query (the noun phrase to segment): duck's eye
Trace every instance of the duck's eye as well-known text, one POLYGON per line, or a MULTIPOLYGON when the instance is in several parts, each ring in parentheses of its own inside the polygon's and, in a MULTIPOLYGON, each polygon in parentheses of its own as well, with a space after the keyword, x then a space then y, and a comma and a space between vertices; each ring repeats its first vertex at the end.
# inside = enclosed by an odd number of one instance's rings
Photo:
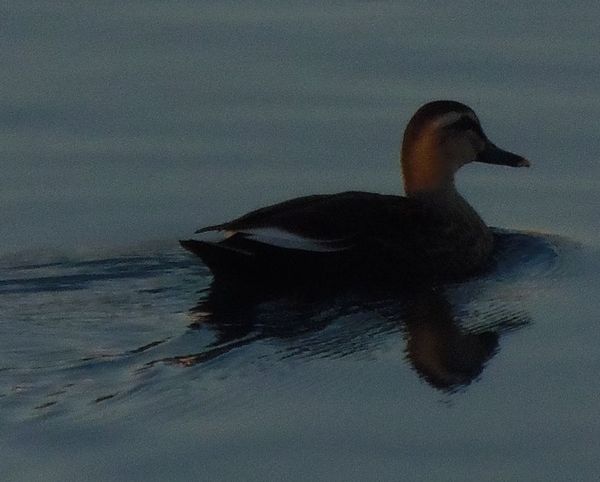
POLYGON ((452 124, 448 125, 448 128, 453 130, 464 131, 472 130, 473 131, 482 137, 484 137, 481 127, 478 122, 473 119, 472 117, 468 116, 463 116, 452 124))

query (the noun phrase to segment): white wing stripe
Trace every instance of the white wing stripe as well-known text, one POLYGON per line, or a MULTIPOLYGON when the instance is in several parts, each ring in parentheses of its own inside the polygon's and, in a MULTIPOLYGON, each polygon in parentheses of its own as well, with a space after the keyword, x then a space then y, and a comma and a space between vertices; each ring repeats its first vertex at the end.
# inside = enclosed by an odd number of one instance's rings
POLYGON ((278 228, 258 228, 254 229, 246 229, 238 231, 215 231, 202 233, 197 239, 210 242, 217 242, 222 241, 238 233, 244 235, 247 239, 275 247, 315 252, 332 252, 341 251, 350 247, 340 239, 335 239, 321 240, 307 237, 278 228))

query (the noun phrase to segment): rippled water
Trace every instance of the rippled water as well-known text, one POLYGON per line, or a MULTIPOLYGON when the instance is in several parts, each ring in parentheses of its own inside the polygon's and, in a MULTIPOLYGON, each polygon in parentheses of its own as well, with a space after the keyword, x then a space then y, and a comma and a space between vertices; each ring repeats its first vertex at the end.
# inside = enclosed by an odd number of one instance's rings
POLYGON ((4 264, 0 289, 3 307, 0 405, 8 430, 8 468, 13 477, 28 479, 41 472, 58 481, 82 472, 94 477, 279 478, 291 474, 291 478, 394 478, 407 469, 438 477, 450 470, 457 476, 536 476, 561 471, 566 477, 577 464, 579 473, 591 475, 596 465, 598 422, 596 406, 598 358, 596 352, 598 300, 594 283, 600 258, 594 250, 554 237, 506 232, 500 233, 496 268, 487 275, 462 283, 410 292, 379 288, 324 293, 303 291, 274 296, 260 291, 241 293, 221 292, 200 263, 172 245, 160 245, 88 259, 56 259, 41 263, 4 264), (36 460, 35 466, 24 464, 25 458, 36 460), (563 299, 578 300, 577 305, 565 304, 563 299))
POLYGON ((598 354, 600 299, 599 179, 597 6, 586 1, 554 6, 541 2, 491 4, 351 1, 327 6, 308 1, 288 5, 272 2, 31 2, 3 6, 0 118, 0 436, 2 480, 465 480, 594 480, 599 470, 598 354), (198 228, 295 195, 352 189, 392 193, 401 191, 396 155, 403 125, 420 103, 437 98, 455 98, 474 107, 493 141, 532 160, 530 171, 472 165, 460 172, 460 190, 490 224, 499 226, 495 269, 483 276, 456 284, 409 291, 370 286, 323 290, 276 293, 255 289, 234 292, 214 284, 207 269, 175 243, 198 228))

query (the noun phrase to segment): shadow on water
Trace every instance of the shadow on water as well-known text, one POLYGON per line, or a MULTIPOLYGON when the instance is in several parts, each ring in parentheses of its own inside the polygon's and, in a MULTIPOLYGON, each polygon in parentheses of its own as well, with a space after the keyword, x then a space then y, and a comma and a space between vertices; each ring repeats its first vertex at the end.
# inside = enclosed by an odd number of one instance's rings
POLYGON ((498 231, 498 251, 494 269, 485 276, 458 284, 412 288, 400 287, 314 286, 286 290, 254 286, 237 287, 215 282, 190 311, 190 330, 209 330, 215 340, 199 352, 165 358, 159 361, 187 366, 202 364, 260 341, 276 342, 284 347, 281 357, 341 357, 362 351, 375 350, 396 334, 404 339, 406 359, 417 374, 435 389, 451 392, 468 385, 480 375, 488 362, 498 351, 502 335, 531 324, 530 316, 520 307, 520 295, 510 302, 500 303, 494 298, 499 290, 525 274, 535 274, 535 268, 547 269, 557 255, 547 238, 517 233, 506 233, 498 231), (486 300, 492 299, 492 306, 486 309, 486 300))

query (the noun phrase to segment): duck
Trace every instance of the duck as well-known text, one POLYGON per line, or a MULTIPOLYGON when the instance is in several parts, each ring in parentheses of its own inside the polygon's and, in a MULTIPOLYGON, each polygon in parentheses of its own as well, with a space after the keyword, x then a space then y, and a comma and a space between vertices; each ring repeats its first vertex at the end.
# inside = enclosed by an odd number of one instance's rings
POLYGON ((292 283, 334 280, 357 280, 363 283, 392 280, 407 283, 418 281, 446 281, 467 278, 483 271, 491 264, 495 244, 493 231, 456 189, 455 174, 465 165, 476 162, 515 167, 530 167, 530 162, 526 158, 498 147, 487 137, 474 110, 462 103, 450 100, 437 100, 425 104, 416 111, 405 128, 400 157, 405 196, 355 191, 303 196, 258 209, 230 221, 197 229, 195 238, 180 241, 181 246, 200 258, 213 274, 215 280, 235 280, 248 284, 264 282, 286 285, 292 283))

